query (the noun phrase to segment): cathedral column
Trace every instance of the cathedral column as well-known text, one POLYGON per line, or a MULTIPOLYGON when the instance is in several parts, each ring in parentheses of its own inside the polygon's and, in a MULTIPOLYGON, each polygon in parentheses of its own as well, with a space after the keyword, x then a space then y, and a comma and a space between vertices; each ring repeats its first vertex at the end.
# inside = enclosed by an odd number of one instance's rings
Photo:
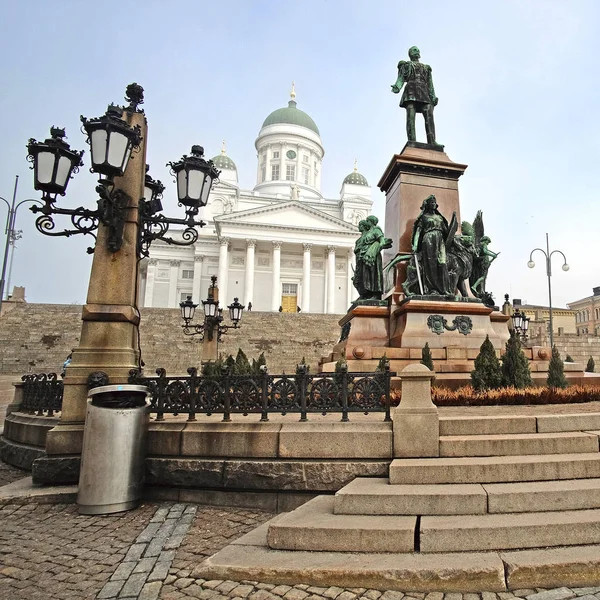
POLYGON ((327 314, 335 314, 335 292, 336 266, 335 262, 336 258, 335 252, 337 248, 334 246, 327 246, 328 258, 328 268, 327 291, 327 314))
MULTIPOLYGON (((272 177, 271 176, 271 144, 267 144, 266 147, 266 172, 265 181, 271 181, 272 177)), ((263 182, 258 182, 261 183, 263 182)))
POLYGON ((271 311, 278 311, 281 304, 281 286, 280 277, 281 255, 281 249, 282 241, 273 241, 272 270, 272 292, 271 311))
POLYGON ((220 239, 219 265, 218 270, 218 276, 219 300, 222 307, 226 306, 228 275, 228 259, 229 237, 224 237, 220 239))
POLYGON ((180 260, 171 260, 170 263, 169 291, 168 296, 168 307, 171 308, 178 307, 179 303, 177 296, 177 287, 179 271, 180 260))
POLYGON ((283 142, 281 143, 280 158, 280 180, 286 181, 286 158, 285 154, 287 151, 287 143, 283 142))
POLYGON ((200 295, 203 263, 204 259, 204 255, 194 255, 194 266, 193 285, 192 296, 193 302, 199 304, 201 301, 200 295))
POLYGON ((249 303, 253 301, 254 281, 255 250, 256 240, 252 239, 246 239, 247 246, 246 261, 245 283, 244 298, 244 304, 247 308, 249 303))
POLYGON ((303 246, 304 251, 303 256, 303 274, 302 297, 301 310, 306 313, 310 311, 310 297, 311 291, 310 287, 311 267, 311 252, 312 244, 308 243, 304 243, 303 246))
POLYGON ((158 262, 156 258, 150 258, 148 261, 147 273, 146 278, 146 284, 144 296, 144 307, 153 307, 153 296, 155 281, 156 270, 156 266, 158 262))
POLYGON ((349 307, 352 302, 354 294, 354 288, 352 279, 353 275, 353 269, 355 256, 353 251, 349 249, 347 256, 347 303, 349 307))

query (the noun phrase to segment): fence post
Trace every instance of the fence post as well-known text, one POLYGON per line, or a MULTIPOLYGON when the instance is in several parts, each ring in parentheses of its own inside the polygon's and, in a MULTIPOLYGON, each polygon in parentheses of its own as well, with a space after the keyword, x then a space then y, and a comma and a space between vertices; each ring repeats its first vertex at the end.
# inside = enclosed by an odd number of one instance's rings
POLYGON ((158 395, 157 402, 157 412, 156 421, 164 421, 164 403, 166 392, 167 385, 166 376, 166 370, 162 368, 155 369, 158 376, 157 385, 157 391, 158 395))
POLYGON ((341 422, 349 422, 348 411, 348 372, 347 365, 343 363, 342 367, 341 382, 341 391, 342 417, 341 422))
POLYGON ((385 365, 385 369, 383 374, 385 379, 384 378, 385 392, 385 416, 384 421, 389 423, 392 419, 390 414, 391 398, 390 399, 391 391, 391 377, 390 364, 388 360, 385 365))
POLYGON ((230 411, 231 411, 230 396, 230 387, 229 378, 230 374, 229 369, 225 367, 222 371, 223 391, 224 395, 223 402, 224 405, 223 422, 231 422, 230 411))
POLYGON ((268 413, 269 384, 270 377, 266 365, 260 366, 262 382, 261 389, 261 399, 262 409, 260 422, 269 422, 268 413))
POLYGON ((196 400, 197 396, 198 382, 197 369, 194 367, 190 367, 186 370, 190 376, 189 381, 189 397, 190 401, 189 406, 189 412, 188 421, 196 421, 195 413, 196 411, 196 400))
POLYGON ((400 374, 402 386, 402 395, 400 404, 393 412, 393 458, 406 457, 439 457, 439 419, 438 410, 431 400, 431 384, 436 375, 423 364, 410 364, 400 374))

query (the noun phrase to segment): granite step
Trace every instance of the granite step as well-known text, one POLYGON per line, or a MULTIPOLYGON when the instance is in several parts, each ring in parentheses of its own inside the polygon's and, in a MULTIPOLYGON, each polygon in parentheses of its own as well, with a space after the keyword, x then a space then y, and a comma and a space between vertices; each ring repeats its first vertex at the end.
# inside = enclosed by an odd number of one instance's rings
POLYGON ((441 416, 439 420, 440 436, 482 435, 503 434, 533 433, 537 432, 536 416, 463 416, 445 417, 441 416))
POLYGON ((598 452, 599 448, 598 436, 590 433, 574 432, 559 432, 557 433, 530 433, 479 435, 469 435, 447 436, 440 437, 440 457, 478 456, 534 455, 539 454, 566 454, 598 452))
POLYGON ((270 548, 280 550, 327 552, 412 552, 414 548, 414 538, 417 518, 408 516, 339 515, 333 513, 334 496, 318 496, 293 511, 282 516, 271 524, 268 530, 267 541, 270 548))
POLYGON ((356 478, 334 495, 334 514, 339 515, 432 515, 486 514, 487 510, 487 495, 482 485, 478 484, 406 485, 390 485, 388 478, 356 478))
POLYGON ((487 494, 487 512, 492 513, 512 513, 569 510, 600 509, 600 478, 585 479, 510 483, 485 484, 481 485, 487 494))
POLYGON ((600 509, 587 510, 502 514, 470 515, 467 519, 463 516, 423 516, 420 523, 420 549, 422 553, 486 551, 540 548, 595 544, 600 544, 600 509))
POLYGON ((588 453, 511 456, 431 458, 423 459, 396 459, 392 461, 389 471, 391 485, 406 484, 496 483, 596 478, 600 478, 600 452, 588 453))

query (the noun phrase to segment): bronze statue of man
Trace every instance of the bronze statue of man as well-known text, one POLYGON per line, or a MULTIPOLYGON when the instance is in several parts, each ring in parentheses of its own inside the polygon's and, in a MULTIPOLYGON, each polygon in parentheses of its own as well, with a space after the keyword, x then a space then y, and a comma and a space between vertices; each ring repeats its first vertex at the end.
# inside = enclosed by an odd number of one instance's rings
POLYGON ((407 119, 406 123, 408 142, 416 142, 415 117, 417 112, 422 113, 424 117, 427 140, 428 144, 438 146, 436 141, 433 111, 438 102, 433 85, 432 71, 430 66, 419 62, 420 54, 418 47, 414 46, 408 50, 410 61, 399 61, 398 66, 398 76, 396 82, 391 87, 393 93, 399 93, 403 85, 406 84, 400 103, 400 106, 406 109, 407 119))

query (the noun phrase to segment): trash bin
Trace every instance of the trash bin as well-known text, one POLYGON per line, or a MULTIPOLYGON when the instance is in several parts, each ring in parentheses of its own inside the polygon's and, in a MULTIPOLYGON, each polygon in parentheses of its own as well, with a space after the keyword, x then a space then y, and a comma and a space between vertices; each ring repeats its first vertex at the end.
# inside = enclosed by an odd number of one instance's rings
POLYGON ((81 514, 106 514, 128 510, 138 505, 142 496, 146 449, 146 438, 148 419, 148 411, 146 401, 148 390, 145 386, 124 384, 98 387, 89 391, 83 443, 77 503, 81 514))

